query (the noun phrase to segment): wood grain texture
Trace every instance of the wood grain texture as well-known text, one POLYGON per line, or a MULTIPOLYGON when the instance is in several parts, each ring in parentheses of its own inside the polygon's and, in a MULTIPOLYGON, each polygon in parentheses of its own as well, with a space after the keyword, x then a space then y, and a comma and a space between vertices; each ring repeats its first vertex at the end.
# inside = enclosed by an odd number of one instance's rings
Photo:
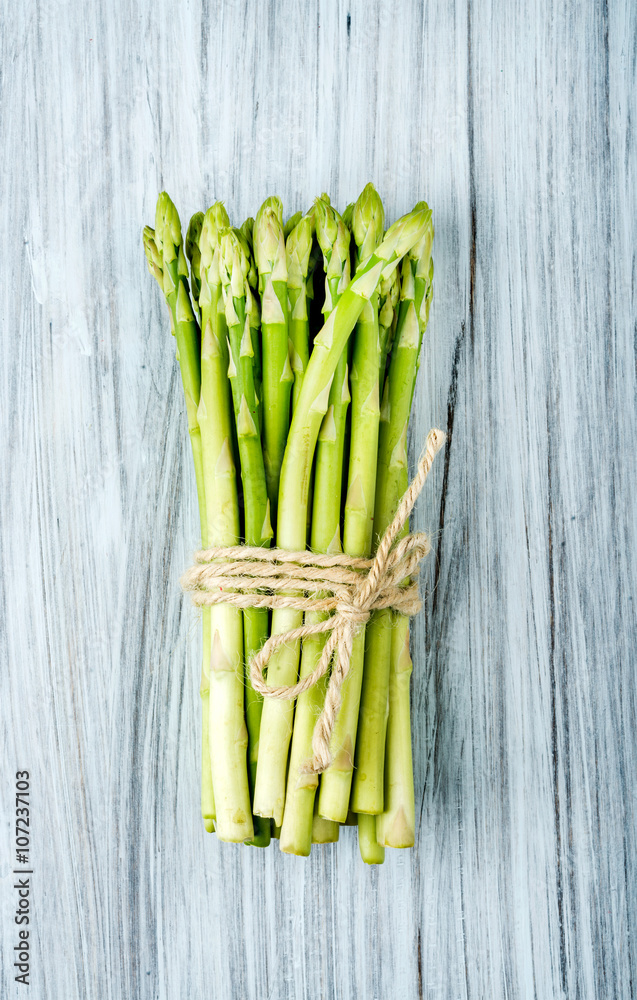
POLYGON ((2 398, 1 546, 2 880, 1 996, 23 996, 13 977, 13 774, 23 767, 32 773, 34 895, 31 996, 51 1000, 190 997, 196 1000, 411 1000, 417 998, 625 998, 637 996, 637 686, 635 681, 636 223, 637 10, 632 3, 397 2, 202 2, 38 0, 11 7, 3 2, 0 43, 2 398), (435 210, 435 296, 410 433, 412 461, 432 424, 448 429, 449 443, 416 510, 415 526, 433 532, 436 549, 423 574, 427 606, 413 627, 413 694, 418 840, 412 853, 392 852, 378 871, 362 866, 352 830, 307 860, 223 845, 205 834, 198 816, 199 638, 196 616, 179 593, 178 579, 197 543, 196 501, 179 378, 162 303, 145 266, 140 237, 161 188, 169 189, 183 218, 220 196, 238 221, 276 190, 291 213, 323 189, 342 207, 372 179, 392 220, 423 196, 435 210))

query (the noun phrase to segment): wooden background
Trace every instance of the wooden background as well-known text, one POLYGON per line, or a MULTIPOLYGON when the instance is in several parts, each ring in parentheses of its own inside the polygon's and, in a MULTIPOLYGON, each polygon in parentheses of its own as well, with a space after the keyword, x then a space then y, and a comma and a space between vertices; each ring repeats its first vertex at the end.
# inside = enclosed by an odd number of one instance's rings
POLYGON ((515 3, 436 0, 225 2, 2 0, 0 49, 1 540, 2 941, 0 995, 11 999, 29 992, 13 982, 14 772, 31 771, 33 821, 32 998, 57 1000, 153 998, 205 1000, 414 1000, 418 998, 630 998, 637 991, 637 689, 635 681, 636 384, 636 224, 637 8, 627 0, 515 3), (223 845, 204 833, 198 814, 200 633, 177 581, 197 543, 196 503, 181 388, 163 302, 146 268, 140 237, 162 187, 171 193, 183 217, 221 197, 237 222, 277 191, 290 214, 325 189, 341 208, 372 179, 392 220, 424 196, 435 218, 435 296, 411 429, 412 462, 432 424, 447 429, 450 441, 418 506, 415 524, 434 533, 434 553, 423 573, 427 607, 413 627, 417 846, 371 871, 360 862, 353 830, 307 860, 223 845))

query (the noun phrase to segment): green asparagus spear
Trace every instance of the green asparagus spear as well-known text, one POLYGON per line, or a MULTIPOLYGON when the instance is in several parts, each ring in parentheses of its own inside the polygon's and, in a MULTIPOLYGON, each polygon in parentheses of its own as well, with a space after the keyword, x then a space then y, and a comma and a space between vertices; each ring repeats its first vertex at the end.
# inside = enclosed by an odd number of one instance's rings
POLYGON ((377 817, 365 817, 376 820, 378 843, 395 848, 405 848, 413 846, 415 838, 415 813, 410 710, 410 683, 412 664, 409 647, 409 619, 403 615, 394 615, 391 630, 391 645, 389 699, 389 714, 387 728, 384 783, 384 795, 385 811, 377 817))
MULTIPOLYGON (((249 281, 251 263, 248 244, 240 230, 227 230, 221 235, 219 251, 219 271, 223 291, 228 339, 229 363, 228 373, 231 385, 243 487, 245 544, 251 546, 269 546, 273 533, 270 520, 263 456, 259 431, 259 403, 255 386, 253 332, 250 327, 250 313, 252 306, 252 293, 249 281)), ((253 785, 256 769, 262 700, 246 677, 245 709, 248 738, 248 761, 253 785)), ((246 665, 268 637, 268 609, 251 608, 243 611, 244 637, 244 656, 246 665)), ((252 842, 255 846, 267 846, 270 841, 270 823, 260 817, 253 817, 255 833, 252 842)))
MULTIPOLYGON (((328 410, 322 423, 317 446, 311 536, 311 549, 316 552, 341 552, 340 523, 343 452, 347 414, 350 397, 348 381, 347 348, 345 348, 335 370, 328 402, 328 410)), ((312 755, 312 735, 325 693, 325 684, 321 682, 298 698, 295 715, 289 765, 287 789, 280 844, 282 851, 302 855, 310 854, 314 825, 314 802, 319 775, 302 773, 301 768, 312 755)), ((319 200, 315 207, 316 234, 323 253, 326 273, 326 292, 323 313, 326 321, 350 280, 349 249, 350 239, 349 232, 338 215, 329 205, 319 200)), ((300 674, 303 678, 313 672, 320 658, 326 639, 326 635, 316 635, 303 642, 300 674)), ((314 624, 324 619, 324 613, 306 613, 305 624, 314 624)))
MULTIPOLYGON (((371 555, 380 408, 379 387, 381 352, 378 318, 378 289, 366 303, 359 319, 354 336, 351 382, 352 390, 351 427, 347 493, 344 522, 344 552, 360 558, 371 555)), ((347 816, 352 778, 365 645, 365 628, 361 627, 354 636, 350 665, 341 708, 332 738, 334 762, 322 777, 319 804, 319 814, 334 821, 343 822, 347 816)), ((384 227, 384 213, 382 203, 372 184, 368 184, 359 197, 353 210, 352 227, 357 250, 357 269, 369 258, 382 238, 384 227)))
MULTIPOLYGON (((384 811, 377 819, 377 830, 379 841, 387 846, 399 848, 412 846, 415 838, 415 813, 410 716, 410 682, 412 663, 409 648, 409 618, 400 614, 395 614, 392 621, 390 671, 384 783, 384 811)), ((424 332, 427 326, 433 287, 433 261, 430 261, 428 276, 424 277, 425 260, 421 256, 415 279, 417 301, 420 294, 418 287, 420 281, 425 280, 425 291, 419 312, 419 325, 424 332)), ((401 472, 401 480, 397 484, 397 493, 402 496, 408 486, 408 474, 406 464, 401 472)), ((411 390, 412 401, 415 387, 415 378, 411 390)), ((415 367, 420 365, 420 352, 415 367)))
MULTIPOLYGON (((209 609, 205 608, 202 611, 202 683, 200 687, 202 702, 202 770, 201 774, 202 796, 202 812, 206 829, 210 832, 214 825, 213 817, 215 812, 211 770, 209 736, 209 682, 208 678, 211 647, 211 621, 209 609)), ((191 294, 201 322, 201 315, 199 300, 201 285, 201 257, 199 249, 199 241, 204 217, 202 212, 197 212, 190 220, 185 243, 185 250, 191 267, 191 294)), ((204 517, 206 538, 207 536, 207 521, 204 517)))
MULTIPOLYGON (((374 528, 376 544, 390 523, 407 484, 406 435, 422 338, 428 318, 428 304, 430 293, 433 228, 430 209, 422 208, 427 220, 425 231, 402 264, 401 297, 397 330, 384 391, 379 443, 374 528)), ((384 774, 392 619, 390 611, 374 612, 368 627, 358 735, 355 760, 356 768, 352 791, 352 808, 359 813, 380 814, 384 806, 384 774)))
POLYGON ((294 378, 289 358, 288 335, 287 271, 281 201, 276 196, 266 199, 257 214, 253 232, 254 252, 259 278, 259 289, 261 297, 261 315, 263 364, 263 449, 268 490, 272 517, 275 516, 278 499, 280 473, 290 420, 290 397, 294 378))
MULTIPOLYGON (((217 546, 237 544, 240 536, 237 481, 232 444, 233 417, 228 372, 230 361, 220 273, 220 231, 228 227, 229 221, 223 206, 218 202, 206 212, 200 236, 201 268, 200 302, 203 330, 201 358, 202 385, 198 413, 203 447, 209 544, 217 546)), ((211 624, 211 652, 209 664, 209 733, 212 776, 215 797, 217 834, 222 840, 241 841, 252 839, 253 830, 246 755, 248 738, 244 717, 243 627, 241 610, 229 605, 215 605, 210 608, 211 624)))

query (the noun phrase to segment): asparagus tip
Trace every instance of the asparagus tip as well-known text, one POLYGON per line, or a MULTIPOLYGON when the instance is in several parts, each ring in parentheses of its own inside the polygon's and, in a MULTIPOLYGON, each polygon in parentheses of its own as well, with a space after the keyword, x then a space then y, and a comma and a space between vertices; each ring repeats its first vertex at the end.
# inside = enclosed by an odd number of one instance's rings
POLYGON ((364 188, 354 206, 352 216, 352 230, 358 250, 358 256, 359 262, 363 262, 369 258, 382 239, 384 228, 384 209, 380 197, 371 181, 364 188))

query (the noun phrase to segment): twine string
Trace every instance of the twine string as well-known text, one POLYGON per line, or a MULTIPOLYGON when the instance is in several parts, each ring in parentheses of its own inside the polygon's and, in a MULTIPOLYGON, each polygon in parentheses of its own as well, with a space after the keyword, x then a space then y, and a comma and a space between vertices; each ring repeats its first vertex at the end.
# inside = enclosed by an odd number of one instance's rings
POLYGON ((322 554, 240 546, 212 548, 196 553, 194 565, 183 575, 181 583, 196 605, 231 604, 240 608, 263 607, 327 612, 329 617, 269 637, 250 662, 250 678, 253 688, 267 698, 294 699, 312 687, 332 668, 322 711, 314 730, 312 743, 313 757, 302 770, 319 774, 331 765, 330 741, 342 702, 342 688, 349 670, 355 632, 366 624, 373 610, 390 609, 412 616, 422 607, 417 583, 404 584, 430 550, 429 538, 420 532, 399 538, 427 478, 435 456, 445 442, 444 432, 434 429, 429 434, 415 475, 401 499, 394 518, 382 536, 373 559, 358 559, 342 554, 322 554), (328 633, 319 662, 313 671, 293 685, 277 686, 267 684, 264 673, 271 656, 282 646, 322 633, 328 633))

